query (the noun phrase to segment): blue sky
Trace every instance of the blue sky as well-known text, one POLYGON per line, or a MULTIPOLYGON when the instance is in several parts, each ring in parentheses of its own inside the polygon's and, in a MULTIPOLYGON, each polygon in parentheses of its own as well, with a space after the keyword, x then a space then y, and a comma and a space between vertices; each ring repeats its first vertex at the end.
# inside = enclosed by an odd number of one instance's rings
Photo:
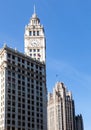
POLYGON ((35 3, 36 8, 36 12, 41 21, 41 24, 43 24, 45 29, 46 40, 46 44, 47 70, 47 83, 48 91, 52 91, 53 86, 55 85, 56 81, 60 81, 64 82, 64 83, 68 89, 72 91, 73 97, 75 101, 76 114, 80 114, 80 112, 83 116, 84 122, 84 130, 90 130, 91 116, 91 61, 91 1, 89 0, 6 0, 0 0, 0 48, 5 43, 9 46, 13 48, 17 47, 16 48, 23 53, 24 49, 24 29, 26 24, 28 24, 32 14, 33 14, 33 7, 35 3), (55 76, 58 75, 57 77, 55 76))

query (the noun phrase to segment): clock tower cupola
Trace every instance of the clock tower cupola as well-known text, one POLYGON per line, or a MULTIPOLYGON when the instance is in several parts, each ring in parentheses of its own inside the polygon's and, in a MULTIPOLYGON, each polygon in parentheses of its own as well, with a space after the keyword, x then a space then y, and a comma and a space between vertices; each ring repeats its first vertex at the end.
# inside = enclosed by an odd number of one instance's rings
POLYGON ((41 62, 44 62, 45 64, 46 57, 46 53, 45 55, 46 51, 46 40, 44 32, 44 28, 43 25, 40 24, 40 20, 37 15, 35 10, 35 6, 34 8, 34 12, 32 16, 28 25, 26 26, 25 27, 24 42, 24 47, 25 51, 24 49, 26 55, 30 56, 32 58, 41 62))

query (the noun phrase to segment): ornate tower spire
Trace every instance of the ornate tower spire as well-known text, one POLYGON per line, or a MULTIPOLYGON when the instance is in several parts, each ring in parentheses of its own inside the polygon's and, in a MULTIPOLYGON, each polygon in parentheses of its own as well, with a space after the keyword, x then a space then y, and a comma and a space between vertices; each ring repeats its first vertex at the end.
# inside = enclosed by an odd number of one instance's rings
POLYGON ((41 62, 45 63, 46 61, 46 40, 44 31, 44 27, 41 25, 40 20, 37 15, 36 13, 35 6, 34 4, 34 13, 33 13, 31 18, 30 21, 30 22, 25 28, 24 42, 25 46, 25 54, 26 54, 32 58, 41 62))

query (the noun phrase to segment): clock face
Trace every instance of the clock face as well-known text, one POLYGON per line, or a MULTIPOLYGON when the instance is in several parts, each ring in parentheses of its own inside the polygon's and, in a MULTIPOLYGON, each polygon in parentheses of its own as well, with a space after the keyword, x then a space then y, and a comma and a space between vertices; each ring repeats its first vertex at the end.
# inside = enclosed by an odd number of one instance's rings
POLYGON ((37 43, 35 41, 30 44, 35 47, 36 45, 37 47, 37 43))
POLYGON ((37 40, 33 40, 30 42, 31 46, 35 47, 39 46, 39 41, 37 40))

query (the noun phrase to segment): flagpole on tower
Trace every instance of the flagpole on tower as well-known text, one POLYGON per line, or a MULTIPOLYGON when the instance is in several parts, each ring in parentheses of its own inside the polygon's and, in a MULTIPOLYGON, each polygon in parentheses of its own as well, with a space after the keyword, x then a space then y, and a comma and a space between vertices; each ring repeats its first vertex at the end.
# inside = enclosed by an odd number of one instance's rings
POLYGON ((59 74, 56 74, 56 82, 60 82, 60 78, 59 74))
POLYGON ((58 74, 56 74, 56 82, 58 82, 58 74))

